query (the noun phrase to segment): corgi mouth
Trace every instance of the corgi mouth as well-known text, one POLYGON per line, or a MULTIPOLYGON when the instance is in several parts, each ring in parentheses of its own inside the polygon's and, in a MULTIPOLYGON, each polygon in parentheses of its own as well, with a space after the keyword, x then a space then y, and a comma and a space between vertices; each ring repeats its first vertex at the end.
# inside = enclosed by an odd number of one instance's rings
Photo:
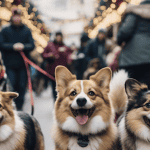
POLYGON ((92 109, 75 109, 71 108, 72 113, 75 117, 77 122, 81 125, 83 125, 87 123, 89 118, 90 118, 93 113, 95 109, 95 107, 90 108, 92 109))

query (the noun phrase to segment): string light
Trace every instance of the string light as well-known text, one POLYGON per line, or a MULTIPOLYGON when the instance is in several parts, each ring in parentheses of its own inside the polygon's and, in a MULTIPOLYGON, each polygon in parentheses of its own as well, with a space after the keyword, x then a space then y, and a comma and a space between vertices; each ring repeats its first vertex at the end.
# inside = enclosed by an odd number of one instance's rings
POLYGON ((112 10, 112 8, 109 7, 106 11, 103 11, 102 16, 103 17, 105 18, 103 19, 98 23, 97 24, 93 30, 88 30, 89 36, 91 38, 97 37, 96 36, 98 32, 98 29, 101 28, 106 28, 110 26, 110 25, 121 21, 121 15, 124 11, 126 7, 126 4, 128 3, 125 2, 121 3, 121 4, 117 10, 112 10), (110 13, 109 14, 110 9, 113 11, 110 13))
POLYGON ((112 0, 113 3, 116 3, 116 0, 112 0))
POLYGON ((113 9, 115 9, 116 5, 115 4, 111 4, 110 7, 113 9))
POLYGON ((106 10, 106 6, 100 6, 101 11, 102 10, 106 10))
POLYGON ((32 11, 36 12, 38 10, 35 8, 33 8, 32 11))
POLYGON ((13 3, 15 1, 13 0, 5 0, 8 2, 13 3))

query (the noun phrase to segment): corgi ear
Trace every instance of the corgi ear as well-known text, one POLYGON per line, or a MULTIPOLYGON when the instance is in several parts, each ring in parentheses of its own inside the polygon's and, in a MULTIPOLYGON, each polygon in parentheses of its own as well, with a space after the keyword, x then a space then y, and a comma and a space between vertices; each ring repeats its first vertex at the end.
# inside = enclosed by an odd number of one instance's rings
POLYGON ((6 99, 4 100, 7 100, 8 101, 18 97, 20 95, 18 93, 14 92, 1 92, 2 97, 6 99))
POLYGON ((56 83, 56 87, 60 86, 64 88, 68 85, 69 82, 76 79, 76 76, 71 73, 66 67, 62 66, 57 66, 55 70, 55 75, 56 83))
POLYGON ((109 89, 109 85, 111 80, 112 74, 112 72, 110 68, 108 67, 106 67, 100 70, 94 75, 93 74, 90 78, 90 80, 94 80, 98 85, 99 86, 102 88, 106 88, 109 89))
POLYGON ((148 90, 148 89, 147 85, 143 84, 138 81, 134 79, 131 78, 129 79, 125 82, 125 90, 128 97, 128 98, 136 96, 139 91, 144 90, 148 90))

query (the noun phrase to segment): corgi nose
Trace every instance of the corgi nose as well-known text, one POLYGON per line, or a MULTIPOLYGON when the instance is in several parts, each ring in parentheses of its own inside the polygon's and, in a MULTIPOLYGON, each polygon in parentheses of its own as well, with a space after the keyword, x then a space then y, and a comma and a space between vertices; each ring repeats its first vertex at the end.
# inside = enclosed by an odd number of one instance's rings
POLYGON ((78 106, 81 107, 85 106, 85 105, 87 101, 85 98, 78 98, 77 101, 78 106))

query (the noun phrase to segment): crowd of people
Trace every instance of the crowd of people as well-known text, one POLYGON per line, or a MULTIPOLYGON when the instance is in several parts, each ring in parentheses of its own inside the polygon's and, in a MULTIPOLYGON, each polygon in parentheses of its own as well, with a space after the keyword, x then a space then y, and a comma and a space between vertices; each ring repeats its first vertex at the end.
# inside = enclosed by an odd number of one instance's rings
MULTIPOLYGON (((112 69, 113 73, 119 69, 124 69, 129 72, 129 76, 147 84, 150 88, 150 71, 149 69, 150 63, 149 59, 150 53, 150 0, 144 0, 138 6, 128 5, 122 18, 122 20, 119 26, 116 38, 115 39, 113 35, 109 36, 107 28, 100 28, 97 35, 95 39, 90 39, 86 33, 81 34, 80 42, 81 44, 78 49, 74 43, 69 47, 64 44, 63 40, 63 36, 62 32, 56 32, 54 41, 49 41, 42 54, 34 53, 36 48, 35 47, 33 38, 30 30, 27 26, 22 23, 21 18, 21 11, 17 9, 13 11, 9 26, 2 29, 0 35, 0 49, 2 56, 3 63, 6 68, 7 79, 10 85, 10 89, 19 93, 19 97, 15 100, 16 104, 18 110, 22 110, 26 90, 27 86, 27 74, 25 64, 23 59, 19 52, 23 51, 27 57, 33 61, 43 69, 47 71, 51 75, 55 78, 55 67, 59 65, 66 66, 71 72, 77 76, 77 79, 89 79, 90 75, 94 74, 100 69, 104 67, 108 66, 112 69)), ((48 85, 49 81, 50 81, 52 88, 53 93, 54 101, 56 100, 56 90, 55 92, 56 83, 41 73, 36 70, 33 76, 32 74, 33 91, 34 90, 38 96, 48 85)))

